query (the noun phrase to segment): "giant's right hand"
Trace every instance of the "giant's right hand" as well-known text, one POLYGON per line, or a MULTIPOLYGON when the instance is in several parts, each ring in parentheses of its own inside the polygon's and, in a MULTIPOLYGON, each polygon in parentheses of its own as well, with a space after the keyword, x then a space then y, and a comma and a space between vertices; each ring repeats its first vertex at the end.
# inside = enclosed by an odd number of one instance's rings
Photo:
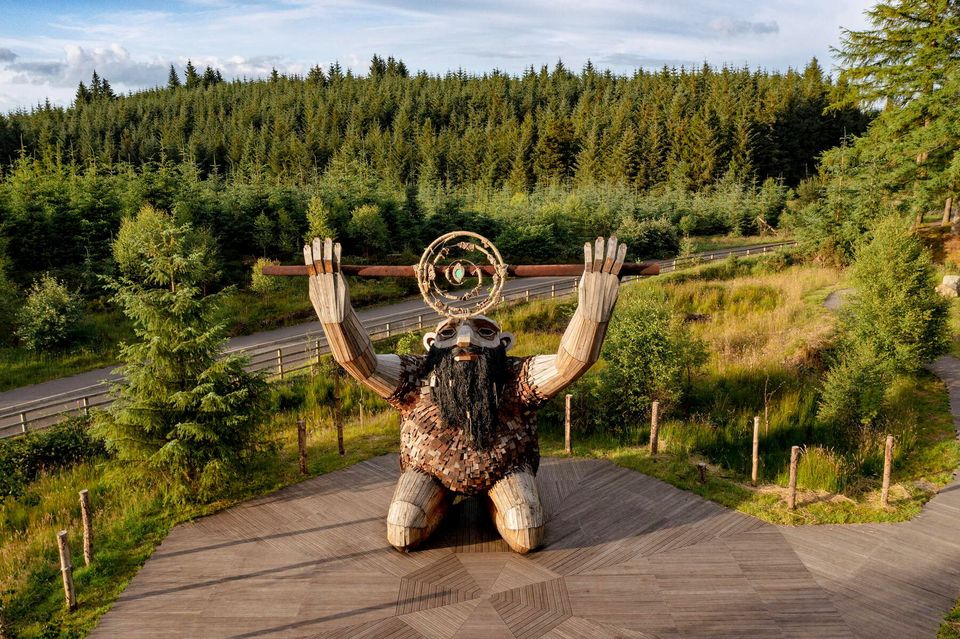
POLYGON ((304 258, 310 272, 309 283, 309 296, 321 323, 328 324, 343 323, 347 312, 351 308, 347 283, 340 269, 341 259, 341 246, 329 237, 322 241, 318 238, 314 238, 313 242, 304 246, 304 258))

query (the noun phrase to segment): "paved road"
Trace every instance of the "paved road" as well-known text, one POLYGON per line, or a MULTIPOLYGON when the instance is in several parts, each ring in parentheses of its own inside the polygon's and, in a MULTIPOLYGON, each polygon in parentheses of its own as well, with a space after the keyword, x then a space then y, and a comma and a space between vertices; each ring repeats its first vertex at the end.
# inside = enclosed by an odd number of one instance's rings
MULTIPOLYGON (((599 638, 672 639, 733 637, 856 639, 932 637, 960 593, 960 483, 956 480, 935 495, 914 520, 897 524, 776 526, 728 509, 644 475, 595 459, 545 459, 537 478, 547 516, 545 548, 522 557, 509 552, 492 527, 483 505, 475 497, 458 502, 425 547, 405 555, 386 544, 384 519, 398 474, 396 455, 385 455, 296 485, 174 528, 100 621, 90 638, 168 639, 203 636, 213 638, 374 638, 550 639, 599 638)), ((960 423, 960 361, 945 356, 931 367, 947 384, 955 423, 960 423)))
MULTIPOLYGON (((116 378, 112 373, 114 366, 94 370, 33 385, 13 389, 0 393, 0 409, 46 397, 63 394, 68 395, 107 380, 116 378)), ((320 322, 314 321, 233 338, 228 341, 228 349, 245 349, 280 340, 309 335, 321 335, 320 322)), ((358 310, 358 315, 363 323, 372 322, 387 321, 390 316, 402 313, 419 311, 430 312, 421 298, 415 298, 388 305, 358 310)), ((508 280, 504 287, 504 292, 508 294, 538 284, 549 284, 553 282, 567 282, 574 278, 529 278, 508 280)))

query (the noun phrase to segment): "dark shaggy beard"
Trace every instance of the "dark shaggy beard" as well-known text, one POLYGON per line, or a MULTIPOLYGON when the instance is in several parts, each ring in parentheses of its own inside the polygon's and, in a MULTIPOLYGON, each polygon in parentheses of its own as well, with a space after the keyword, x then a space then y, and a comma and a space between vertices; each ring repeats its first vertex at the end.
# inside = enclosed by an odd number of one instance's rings
POLYGON ((432 396, 444 425, 449 428, 460 428, 466 433, 467 441, 477 448, 487 448, 499 423, 499 406, 507 375, 507 362, 505 345, 495 348, 478 348, 462 349, 455 347, 443 349, 431 346, 424 363, 423 378, 435 375, 436 385, 432 387, 432 396), (473 361, 456 361, 453 357, 464 349, 478 356, 473 361))

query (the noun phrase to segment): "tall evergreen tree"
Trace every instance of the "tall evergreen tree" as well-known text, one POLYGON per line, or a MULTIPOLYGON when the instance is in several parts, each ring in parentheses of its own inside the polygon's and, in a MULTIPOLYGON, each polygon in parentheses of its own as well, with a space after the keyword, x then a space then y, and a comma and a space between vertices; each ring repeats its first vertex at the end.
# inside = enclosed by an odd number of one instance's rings
POLYGON ((171 63, 169 71, 167 87, 171 89, 177 88, 181 86, 181 82, 176 70, 175 68, 171 63))
POLYGON ((133 218, 125 220, 113 248, 121 276, 115 283, 116 301, 133 322, 136 339, 121 348, 123 379, 113 386, 114 403, 98 417, 97 429, 120 459, 145 465, 173 484, 173 497, 186 498, 198 491, 203 497, 218 492, 251 452, 265 396, 265 384, 261 378, 244 370, 244 359, 221 354, 224 341, 222 327, 212 321, 218 296, 202 296, 202 285, 216 273, 209 237, 176 223, 170 215, 146 206, 133 218))

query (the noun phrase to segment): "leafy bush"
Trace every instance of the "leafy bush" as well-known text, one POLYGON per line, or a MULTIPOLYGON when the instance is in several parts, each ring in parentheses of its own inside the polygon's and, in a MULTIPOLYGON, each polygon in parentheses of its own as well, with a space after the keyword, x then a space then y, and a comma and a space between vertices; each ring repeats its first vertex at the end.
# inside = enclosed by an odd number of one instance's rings
POLYGON ((650 403, 655 399, 667 404, 679 402, 685 391, 684 376, 705 362, 706 354, 703 344, 690 335, 685 325, 673 316, 666 301, 656 294, 646 294, 621 301, 610 324, 603 350, 608 365, 601 373, 601 386, 607 395, 605 404, 615 408, 621 419, 609 422, 623 424, 623 416, 636 423, 649 414, 650 403))
POLYGON ((843 349, 824 379, 818 411, 818 419, 834 428, 848 439, 854 436, 856 430, 874 423, 880 414, 885 390, 890 380, 889 368, 878 354, 867 346, 853 346, 843 349))
POLYGON ((263 274, 263 267, 280 264, 278 261, 265 258, 258 258, 253 265, 251 272, 251 282, 250 287, 253 291, 261 294, 279 290, 280 286, 278 278, 276 277, 263 274))
POLYGON ((18 317, 17 336, 28 349, 36 351, 50 350, 68 344, 77 332, 77 324, 81 315, 81 305, 79 297, 50 274, 45 274, 33 283, 18 317))
POLYGON ((633 216, 627 216, 621 223, 616 232, 617 237, 628 246, 630 256, 639 259, 658 259, 676 256, 680 250, 680 241, 676 228, 667 220, 662 218, 637 221, 633 216))
POLYGON ((20 496, 26 484, 32 481, 43 472, 47 472, 79 462, 103 455, 105 451, 102 441, 92 436, 89 429, 89 418, 77 417, 65 420, 44 430, 28 433, 23 436, 0 441, 0 498, 20 496))

